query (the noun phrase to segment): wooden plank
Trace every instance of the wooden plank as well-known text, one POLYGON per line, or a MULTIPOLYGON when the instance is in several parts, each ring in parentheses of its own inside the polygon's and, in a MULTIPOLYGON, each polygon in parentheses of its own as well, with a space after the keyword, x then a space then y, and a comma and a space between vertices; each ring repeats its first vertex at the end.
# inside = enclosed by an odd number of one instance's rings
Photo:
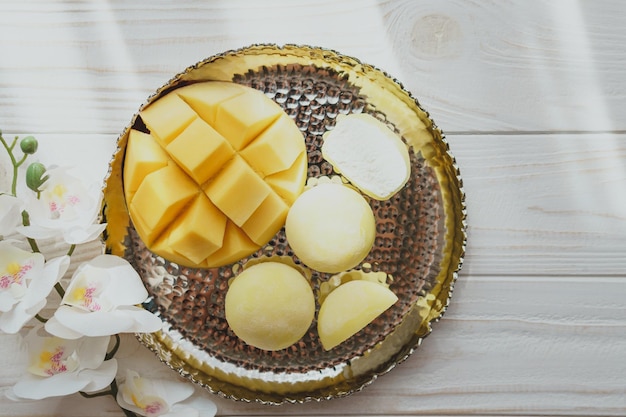
POLYGON ((452 152, 457 158, 467 195, 469 240, 466 261, 463 272, 470 275, 539 275, 624 276, 626 269, 626 167, 626 136, 610 134, 576 135, 565 134, 561 135, 503 135, 449 136, 452 152))
POLYGON ((542 0, 471 2, 461 0, 442 2, 402 0, 381 3, 391 47, 400 61, 403 76, 408 86, 430 111, 440 126, 450 131, 571 131, 624 130, 623 117, 626 94, 623 72, 623 57, 626 50, 626 31, 621 22, 625 9, 620 0, 595 2, 546 1, 542 0))
MULTIPOLYGON (((272 407, 235 402, 211 396, 218 403, 219 415, 265 416, 292 415, 322 416, 335 415, 371 416, 382 415, 595 415, 620 416, 626 414, 626 340, 623 336, 626 327, 625 278, 597 279, 525 276, 516 278, 504 277, 473 277, 459 280, 450 306, 443 319, 434 325, 434 331, 410 358, 360 392, 346 398, 318 403, 272 407)), ((0 400, 4 415, 49 415, 53 409, 69 417, 85 415, 86 410, 97 408, 100 416, 121 415, 112 399, 88 400, 72 396, 23 404, 0 400)), ((121 370, 128 366, 156 375, 174 375, 132 338, 125 338, 119 356, 121 370)), ((5 388, 19 376, 10 351, 12 335, 1 335, 0 339, 2 372, 0 383, 5 388)))
POLYGON ((240 0, 229 2, 200 2, 180 8, 165 0, 156 0, 148 8, 119 0, 108 2, 55 2, 39 1, 0 3, 0 48, 4 60, 0 80, 0 112, 3 126, 30 132, 119 133, 134 112, 154 90, 184 68, 215 53, 261 42, 312 44, 336 49, 376 66, 398 78, 430 112, 437 123, 449 132, 522 131, 625 131, 626 93, 622 68, 626 47, 626 28, 621 21, 625 6, 618 0, 577 2, 540 0, 493 2, 391 0, 299 1, 296 7, 277 1, 261 5, 240 0))

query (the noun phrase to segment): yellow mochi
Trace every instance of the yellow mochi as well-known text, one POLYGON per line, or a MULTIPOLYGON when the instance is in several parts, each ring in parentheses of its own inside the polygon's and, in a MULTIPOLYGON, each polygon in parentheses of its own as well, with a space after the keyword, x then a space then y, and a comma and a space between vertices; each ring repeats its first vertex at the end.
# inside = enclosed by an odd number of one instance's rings
POLYGON ((261 262, 246 269, 232 281, 225 298, 225 316, 230 327, 237 336, 249 345, 265 350, 273 351, 286 348, 295 343, 305 335, 312 323, 315 312, 315 301, 312 288, 308 280, 295 268, 279 262, 261 262))
POLYGON ((231 263, 253 253, 269 241, 284 224, 290 206, 303 189, 307 171, 307 158, 303 135, 294 123, 279 106, 260 91, 233 83, 215 81, 191 84, 172 91, 147 106, 139 115, 150 132, 129 131, 124 167, 124 192, 131 219, 138 234, 150 250, 173 262, 192 267, 217 267, 231 263))
POLYGON ((347 270, 356 266, 367 256, 373 245, 376 234, 375 218, 370 206, 358 192, 344 185, 335 183, 323 183, 315 186, 301 194, 290 208, 285 225, 286 237, 294 253, 306 266, 321 272, 335 273, 347 270))
POLYGON ((323 302, 319 310, 317 328, 319 337, 324 349, 329 350, 343 342, 361 330, 399 300, 396 295, 386 286, 375 282, 363 280, 355 280, 344 283, 330 293, 323 302))

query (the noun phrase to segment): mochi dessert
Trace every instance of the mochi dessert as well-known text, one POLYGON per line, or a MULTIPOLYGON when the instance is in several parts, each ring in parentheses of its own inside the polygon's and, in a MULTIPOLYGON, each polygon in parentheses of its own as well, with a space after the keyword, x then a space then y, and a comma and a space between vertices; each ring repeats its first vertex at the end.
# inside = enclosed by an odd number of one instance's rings
POLYGON ((188 85, 174 90, 154 101, 139 114, 148 131, 131 130, 128 138, 123 173, 124 194, 132 222, 141 239, 151 251, 173 262, 186 266, 204 268, 223 266, 249 255, 267 243, 283 226, 290 207, 303 190, 307 174, 307 157, 303 135, 289 116, 275 103, 261 92, 251 88, 228 82, 208 81, 188 85))
POLYGON ((339 117, 335 128, 324 135, 324 141, 321 148, 323 157, 332 165, 335 170, 347 179, 362 192, 372 198, 379 200, 387 200, 400 190, 408 181, 410 176, 410 161, 407 147, 398 135, 376 118, 368 114, 360 113, 339 117))
POLYGON ((366 280, 352 280, 341 285, 328 294, 322 303, 318 314, 317 327, 320 340, 325 350, 330 350, 358 332, 366 326, 395 303, 399 299, 387 286, 380 283, 366 280))
POLYGON ((315 312, 315 299, 310 282, 295 268, 280 262, 269 261, 256 264, 245 269, 232 281, 225 298, 225 315, 229 326, 238 337, 248 344, 264 350, 273 351, 289 347, 303 337, 311 325, 315 312))
POLYGON ((335 273, 351 269, 357 265, 367 256, 373 245, 376 233, 375 217, 370 206, 360 193, 345 185, 330 182, 319 184, 305 191, 294 203, 288 213, 285 228, 286 238, 295 254, 308 267, 321 272, 335 273))

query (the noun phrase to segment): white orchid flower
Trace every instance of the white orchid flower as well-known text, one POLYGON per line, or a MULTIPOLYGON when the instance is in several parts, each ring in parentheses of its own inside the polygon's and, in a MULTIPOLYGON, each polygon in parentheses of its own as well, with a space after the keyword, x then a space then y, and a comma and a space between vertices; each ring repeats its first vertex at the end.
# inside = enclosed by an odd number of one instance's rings
POLYGON ((12 234, 20 223, 22 218, 21 215, 22 202, 17 197, 7 194, 0 194, 0 240, 4 236, 12 234))
POLYGON ((74 273, 62 300, 62 304, 46 324, 46 330, 54 335, 68 339, 74 339, 83 336, 102 336, 120 333, 146 333, 158 331, 162 326, 161 320, 155 315, 137 306, 147 299, 148 294, 138 274, 125 259, 113 255, 100 255, 88 262, 81 264, 74 273))
POLYGON ((188 417, 214 417, 217 411, 216 405, 208 399, 202 398, 190 398, 195 390, 189 383, 165 379, 152 379, 142 378, 136 371, 127 369, 125 381, 119 387, 117 401, 120 407, 145 417, 177 417, 181 416, 188 417))
POLYGON ((55 285, 65 273, 70 263, 70 256, 62 256, 45 262, 42 254, 25 251, 13 246, 9 242, 4 241, 0 243, 0 330, 9 333, 16 333, 46 305, 46 299, 55 285))
POLYGON ((25 201, 25 209, 29 215, 30 226, 17 226, 17 231, 27 237, 35 239, 42 239, 62 236, 65 242, 69 244, 80 244, 94 240, 102 233, 106 225, 96 223, 101 209, 103 195, 99 184, 95 183, 88 187, 78 178, 71 175, 67 172, 67 168, 57 167, 45 171, 48 178, 42 186, 40 195, 29 194, 25 201))
POLYGON ((83 338, 74 340, 67 340, 52 336, 44 332, 41 325, 32 329, 23 340, 28 352, 28 361, 27 370, 12 388, 12 399, 32 399, 36 400, 51 397, 69 395, 80 391, 87 392, 99 391, 110 385, 117 373, 117 361, 113 359, 105 360, 110 337, 83 338))

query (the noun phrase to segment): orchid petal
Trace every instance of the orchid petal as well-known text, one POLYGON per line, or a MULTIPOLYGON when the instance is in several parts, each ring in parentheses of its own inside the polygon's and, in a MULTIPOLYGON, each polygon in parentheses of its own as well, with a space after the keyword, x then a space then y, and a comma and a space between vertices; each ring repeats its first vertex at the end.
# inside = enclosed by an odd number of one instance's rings
POLYGON ((100 367, 96 369, 87 369, 79 372, 79 379, 85 379, 89 382, 82 390, 86 392, 93 392, 101 390, 110 385, 116 375, 118 367, 117 361, 114 359, 104 361, 100 367))
POLYGON ((94 258, 90 263, 91 265, 109 270, 110 280, 106 293, 114 300, 116 305, 130 305, 143 303, 148 296, 148 293, 139 275, 133 267, 124 259, 116 256, 104 254, 94 258))
POLYGON ((18 301, 11 293, 7 291, 2 291, 4 292, 0 292, 0 313, 5 313, 9 312, 18 301))
POLYGON ((110 341, 110 336, 103 336, 101 337, 90 337, 84 338, 81 342, 79 352, 78 350, 79 359, 82 368, 95 369, 101 366, 104 360, 110 341))
POLYGON ((91 225, 85 228, 76 227, 65 229, 63 235, 65 243, 72 244, 80 244, 92 241, 96 239, 105 229, 107 225, 105 223, 101 224, 97 224, 91 225))
POLYGON ((83 380, 76 378, 76 374, 72 373, 62 374, 56 375, 52 377, 43 377, 34 375, 26 372, 13 387, 13 392, 17 397, 29 399, 41 399, 50 397, 63 396, 75 393, 83 389, 90 382, 87 380, 83 380))
MULTIPOLYGON (((187 406, 182 406, 178 407, 176 404, 186 400, 193 394, 194 388, 187 383, 168 379, 155 379, 143 378, 136 372, 132 370, 126 370, 126 380, 121 384, 117 397, 118 404, 123 408, 127 409, 144 416, 171 415, 196 416, 200 415, 198 411, 187 406), (174 413, 174 408, 178 411, 174 413)), ((202 406, 206 409, 206 403, 202 406)))
POLYGON ((217 412, 217 407, 215 403, 208 398, 204 398, 197 396, 193 396, 177 404, 172 407, 172 415, 182 415, 182 410, 178 412, 178 407, 183 407, 192 409, 198 412, 197 417, 214 417, 217 412))
MULTIPOLYGON (((86 336, 94 337, 99 336, 110 335, 118 333, 149 333, 159 330, 162 326, 162 322, 158 317, 147 311, 137 307, 130 306, 107 312, 91 312, 68 306, 60 306, 55 313, 54 318, 62 325, 68 329, 86 336)), ((45 328, 53 334, 57 329, 50 327, 45 328)))
POLYGON ((20 215, 22 203, 18 198, 7 194, 0 194, 0 236, 8 235, 14 232, 16 228, 20 223, 21 215, 20 215))
POLYGON ((44 299, 32 306, 27 312, 23 307, 24 307, 20 302, 11 310, 0 315, 0 330, 6 333, 15 334, 21 330, 23 326, 37 314, 40 310, 44 308, 46 304, 46 300, 44 299))
POLYGON ((174 404, 168 413, 160 415, 159 417, 200 417, 201 413, 197 409, 183 405, 179 404, 174 404))
POLYGON ((59 322, 56 317, 52 316, 45 324, 46 331, 55 336, 65 339, 71 340, 78 339, 85 335, 70 329, 59 322))
POLYGON ((23 301, 28 309, 30 303, 31 304, 47 297, 56 283, 61 279, 69 267, 70 263, 70 256, 65 255, 60 257, 52 259, 45 263, 41 277, 33 281, 29 287, 27 295, 24 297, 23 301))

